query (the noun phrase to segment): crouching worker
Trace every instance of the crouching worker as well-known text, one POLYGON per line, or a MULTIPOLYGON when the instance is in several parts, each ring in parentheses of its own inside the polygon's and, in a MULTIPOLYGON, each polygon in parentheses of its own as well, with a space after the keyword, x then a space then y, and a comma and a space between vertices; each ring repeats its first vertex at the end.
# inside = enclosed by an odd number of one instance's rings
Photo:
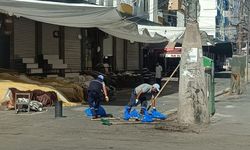
POLYGON ((109 96, 108 98, 106 87, 104 81, 104 77, 103 75, 99 75, 97 78, 97 79, 91 81, 87 90, 88 90, 88 96, 87 101, 88 99, 89 108, 85 110, 85 112, 87 115, 88 116, 93 118, 91 119, 95 119, 99 117, 105 117, 107 115, 103 107, 101 107, 100 103, 103 99, 103 94, 105 97, 105 99, 108 103, 109 99, 109 96))
MULTIPOLYGON (((138 86, 134 89, 132 91, 130 101, 126 107, 125 106, 124 117, 125 120, 129 120, 131 118, 141 118, 142 121, 149 122, 153 121, 153 117, 155 117, 151 115, 155 112, 160 113, 155 110, 155 104, 154 99, 157 93, 159 92, 160 88, 159 84, 155 84, 151 85, 145 83, 138 86), (149 114, 147 111, 147 106, 148 100, 152 100, 152 105, 153 107, 152 114, 149 114), (141 104, 141 109, 140 114, 134 109, 135 110, 131 111, 132 107, 141 104)), ((163 117, 162 115, 161 117, 163 117)))

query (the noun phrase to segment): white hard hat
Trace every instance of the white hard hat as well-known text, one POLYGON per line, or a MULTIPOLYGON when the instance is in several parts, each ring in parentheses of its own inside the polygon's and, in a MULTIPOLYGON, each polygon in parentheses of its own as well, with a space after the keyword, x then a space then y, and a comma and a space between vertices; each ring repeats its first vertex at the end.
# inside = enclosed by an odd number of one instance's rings
POLYGON ((98 77, 99 79, 104 80, 104 76, 102 75, 98 75, 98 77))
POLYGON ((156 83, 154 85, 153 83, 153 88, 155 88, 159 93, 160 89, 160 85, 156 83))

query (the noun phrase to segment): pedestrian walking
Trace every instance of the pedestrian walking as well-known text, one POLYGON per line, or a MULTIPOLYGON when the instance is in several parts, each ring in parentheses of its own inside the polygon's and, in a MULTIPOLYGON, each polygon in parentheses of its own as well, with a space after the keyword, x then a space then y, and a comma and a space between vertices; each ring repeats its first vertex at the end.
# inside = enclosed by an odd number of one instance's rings
POLYGON ((162 73, 163 70, 161 65, 157 62, 155 69, 155 75, 156 83, 160 85, 161 88, 162 73))

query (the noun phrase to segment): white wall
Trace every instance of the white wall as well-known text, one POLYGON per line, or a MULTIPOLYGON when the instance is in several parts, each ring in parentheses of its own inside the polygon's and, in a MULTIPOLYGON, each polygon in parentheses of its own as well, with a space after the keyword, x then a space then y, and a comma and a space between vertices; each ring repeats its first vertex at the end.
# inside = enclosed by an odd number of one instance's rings
POLYGON ((120 3, 121 0, 113 0, 113 7, 118 7, 120 3))
POLYGON ((112 6, 117 7, 119 4, 121 0, 85 0, 91 3, 98 4, 96 5, 108 6, 112 6))
POLYGON ((113 0, 103 0, 104 4, 104 6, 113 6, 113 0))
POLYGON ((200 0, 200 7, 201 5, 200 15, 198 19, 200 30, 206 31, 208 35, 213 35, 215 38, 216 28, 216 22, 217 8, 217 4, 216 0, 200 0))
POLYGON ((185 21, 184 18, 185 20, 184 14, 177 11, 177 27, 184 27, 185 26, 184 21, 185 21))
POLYGON ((148 8, 149 20, 153 22, 158 22, 158 0, 149 0, 148 3, 148 8))
POLYGON ((136 10, 136 14, 139 16, 143 17, 147 17, 148 13, 148 1, 146 0, 138 0, 137 3, 135 10, 136 10))

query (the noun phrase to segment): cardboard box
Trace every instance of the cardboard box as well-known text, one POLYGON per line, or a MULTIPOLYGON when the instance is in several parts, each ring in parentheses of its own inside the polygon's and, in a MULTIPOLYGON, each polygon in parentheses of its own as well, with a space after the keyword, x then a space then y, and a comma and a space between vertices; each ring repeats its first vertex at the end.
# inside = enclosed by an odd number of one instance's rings
POLYGON ((169 10, 178 11, 176 10, 181 10, 182 2, 182 0, 169 0, 168 9, 169 10))

